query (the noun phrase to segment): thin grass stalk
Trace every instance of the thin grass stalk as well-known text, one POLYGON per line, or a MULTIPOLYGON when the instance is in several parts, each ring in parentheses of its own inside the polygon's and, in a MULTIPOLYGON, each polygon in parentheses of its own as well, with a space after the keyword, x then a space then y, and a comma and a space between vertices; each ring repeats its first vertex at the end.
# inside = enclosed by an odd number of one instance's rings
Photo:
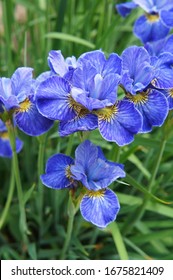
MULTIPOLYGON (((127 234, 133 227, 136 223, 138 221, 141 219, 145 211, 147 203, 148 203, 149 199, 150 199, 148 195, 145 195, 143 202, 139 208, 137 208, 137 210, 131 214, 124 225, 123 230, 123 234, 127 234)), ((161 143, 161 145, 158 154, 154 169, 152 173, 152 175, 149 182, 148 189, 149 193, 152 193, 152 188, 154 184, 155 179, 157 175, 161 161, 164 151, 166 143, 166 141, 164 138, 161 143)))
POLYGON ((11 162, 11 170, 10 185, 8 193, 7 198, 2 214, 0 218, 0 228, 1 230, 4 225, 6 220, 10 207, 13 196, 15 184, 14 172, 13 167, 13 162, 11 162))
POLYGON ((14 127, 10 119, 6 123, 7 128, 10 141, 10 143, 12 150, 12 156, 13 167, 14 171, 15 179, 17 190, 19 205, 20 214, 19 227, 22 237, 22 239, 25 245, 27 245, 28 241, 27 234, 28 230, 27 225, 25 210, 25 206, 23 193, 20 175, 19 165, 18 160, 18 156, 16 150, 16 137, 14 127))
POLYGON ((108 229, 111 233, 116 247, 120 258, 122 260, 127 260, 129 259, 125 244, 123 240, 123 238, 120 231, 118 226, 116 222, 111 222, 113 223, 109 224, 108 229))

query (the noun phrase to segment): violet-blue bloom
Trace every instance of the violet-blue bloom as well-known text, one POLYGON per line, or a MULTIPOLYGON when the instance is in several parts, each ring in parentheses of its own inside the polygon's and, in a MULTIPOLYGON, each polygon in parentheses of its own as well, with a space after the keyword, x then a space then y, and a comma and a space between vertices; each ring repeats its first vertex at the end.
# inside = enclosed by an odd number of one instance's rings
POLYGON ((118 178, 122 178, 126 176, 122 166, 115 163, 111 163, 105 159, 101 151, 100 153, 100 148, 94 145, 88 140, 86 140, 81 144, 77 147, 75 154, 75 163, 71 167, 71 171, 74 179, 80 181, 87 190, 86 193, 82 199, 80 206, 81 213, 83 218, 99 227, 105 227, 111 222, 115 220, 120 207, 117 197, 114 192, 107 187, 114 181, 118 178))
POLYGON ((122 54, 122 63, 123 67, 122 76, 122 81, 121 79, 122 86, 125 90, 126 96, 134 105, 142 117, 142 125, 139 131, 142 132, 148 132, 152 130, 152 126, 161 126, 166 118, 168 111, 168 103, 165 97, 162 93, 157 90, 152 89, 154 85, 157 89, 170 88, 173 82, 172 75, 172 61, 173 56, 168 53, 164 53, 158 57, 150 57, 146 50, 142 47, 133 46, 126 49, 122 54))
POLYGON ((165 37, 169 32, 171 27, 173 27, 173 4, 172 0, 162 0, 164 1, 156 0, 150 0, 152 1, 144 0, 133 0, 133 1, 116 5, 118 11, 120 15, 124 17, 128 15, 131 10, 137 6, 141 7, 144 11, 145 15, 140 16, 136 21, 134 27, 134 34, 144 43, 151 41, 155 41, 165 37))
MULTIPOLYGON (((12 149, 10 143, 9 137, 8 134, 7 129, 3 121, 1 119, 0 121, 0 157, 4 157, 11 158, 12 156, 12 149)), ((23 146, 23 142, 17 137, 16 138, 16 151, 18 154, 21 150, 23 146)))
POLYGON ((12 79, 6 78, 0 78, 0 100, 4 107, 7 112, 13 110, 12 112, 14 116, 14 120, 17 126, 24 132, 29 135, 33 136, 37 136, 49 130, 53 123, 52 121, 42 116, 38 111, 35 104, 35 97, 34 88, 37 84, 33 82, 32 73, 33 69, 28 67, 19 67, 14 73, 11 78, 12 79))
POLYGON ((80 208, 83 218, 88 221, 99 227, 104 228, 111 222, 115 220, 120 207, 118 199, 114 192, 107 187, 118 178, 122 178, 125 177, 124 166, 121 164, 110 162, 105 158, 101 149, 93 144, 88 140, 86 140, 77 147, 75 154, 75 160, 68 156, 61 154, 56 154, 49 159, 46 165, 46 173, 40 176, 43 184, 50 188, 58 189, 71 188, 77 188, 78 183, 82 184, 85 192, 81 201, 80 208))

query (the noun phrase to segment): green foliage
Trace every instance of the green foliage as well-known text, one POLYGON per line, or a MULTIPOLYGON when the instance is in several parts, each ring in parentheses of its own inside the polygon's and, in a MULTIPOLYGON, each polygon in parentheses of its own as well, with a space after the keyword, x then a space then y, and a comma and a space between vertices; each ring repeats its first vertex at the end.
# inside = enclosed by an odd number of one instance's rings
MULTIPOLYGON (((83 220, 80 215, 79 210, 74 216, 74 228, 65 259, 118 259, 122 258, 137 259, 173 259, 173 193, 172 189, 173 179, 172 167, 173 161, 173 148, 172 115, 162 128, 154 129, 152 133, 136 136, 133 143, 120 149, 113 143, 107 142, 99 135, 98 131, 91 132, 89 137, 92 142, 102 147, 107 158, 125 164, 125 169, 128 174, 126 178, 112 185, 117 194, 120 201, 121 207, 116 223, 104 230, 100 230, 83 220)), ((125 20, 118 15, 115 9, 115 4, 122 1, 107 0, 103 1, 97 0, 61 0, 57 1, 49 0, 33 0, 29 1, 23 0, 2 0, 2 19, 3 29, 0 34, 0 76, 10 76, 18 66, 28 66, 33 67, 35 76, 48 69, 47 62, 48 51, 60 49, 65 57, 73 55, 78 57, 81 53, 95 49, 103 49, 106 53, 115 52, 120 54, 128 46, 141 43, 132 35, 132 26, 140 11, 133 13, 125 20), (25 9, 26 14, 19 17, 16 7, 20 3, 25 9)), ((28 242, 28 249, 21 241, 19 226, 19 211, 17 195, 17 189, 13 189, 14 185, 13 171, 11 167, 11 160, 0 158, 0 183, 1 187, 0 204, 0 259, 59 259, 66 236, 68 217, 68 191, 57 191, 49 189, 41 185, 38 173, 44 170, 45 162, 49 156, 59 152, 74 156, 74 150, 81 140, 77 133, 72 136, 61 139, 57 132, 57 122, 54 126, 46 136, 46 142, 42 139, 32 138, 18 131, 19 136, 24 142, 24 148, 19 155, 19 163, 28 230, 27 234, 28 242)))

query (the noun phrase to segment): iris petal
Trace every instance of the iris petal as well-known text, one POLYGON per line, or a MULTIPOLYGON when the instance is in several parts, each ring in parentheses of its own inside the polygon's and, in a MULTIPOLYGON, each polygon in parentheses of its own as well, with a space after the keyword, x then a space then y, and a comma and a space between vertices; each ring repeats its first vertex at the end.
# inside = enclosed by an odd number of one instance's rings
POLYGON ((73 159, 71 157, 61 154, 57 154, 49 158, 49 159, 46 165, 46 174, 41 175, 41 179, 44 185, 45 185, 50 188, 59 189, 67 188, 68 187, 72 185, 72 181, 70 180, 68 175, 67 173, 67 169, 70 165, 74 163, 73 159))
POLYGON ((25 133, 31 136, 37 136, 42 134, 49 130, 52 126, 53 125, 53 121, 46 118, 40 114, 33 99, 30 98, 30 100, 28 99, 22 103, 21 104, 27 102, 30 104, 26 105, 26 109, 22 109, 22 104, 21 106, 14 115, 15 121, 18 127, 25 133))
POLYGON ((169 32, 170 28, 166 27, 160 20, 153 22, 151 22, 143 15, 136 20, 134 27, 134 34, 144 43, 150 42, 151 41, 155 41, 165 37, 169 32))
POLYGON ((132 2, 127 2, 129 3, 124 3, 118 4, 117 3, 116 8, 119 14, 123 17, 124 17, 128 16, 133 9, 137 7, 137 6, 136 4, 132 2))
POLYGON ((80 131, 88 131, 96 129, 98 126, 98 121, 97 116, 91 114, 87 114, 85 115, 80 117, 76 117, 69 121, 61 121, 59 124, 59 134, 61 137, 66 136, 75 132, 80 131))
POLYGON ((68 120, 72 119, 76 115, 73 109, 70 107, 69 98, 70 93, 71 89, 70 84, 64 79, 60 77, 54 76, 51 77, 44 81, 38 86, 36 94, 36 99, 37 107, 40 113, 44 116, 50 119, 55 120, 68 120))
MULTIPOLYGON (((0 156, 3 157, 11 158, 12 156, 12 150, 9 139, 3 139, 0 135, 0 156)), ((23 142, 18 138, 16 136, 16 151, 18 154, 21 150, 23 146, 23 142)))
POLYGON ((83 198, 80 205, 80 210, 82 215, 84 219, 99 227, 103 228, 107 226, 110 223, 115 220, 120 208, 119 202, 117 197, 113 191, 109 189, 105 189, 100 195, 97 193, 92 192, 92 195, 88 195, 86 194, 83 198))
POLYGON ((28 67, 19 67, 14 73, 11 78, 11 81, 13 93, 17 98, 19 102, 19 103, 25 100, 28 95, 30 95, 31 88, 32 82, 32 75, 33 69, 28 67))
POLYGON ((168 108, 168 103, 164 95, 160 92, 156 90, 151 90, 149 94, 148 93, 148 98, 147 102, 142 103, 138 103, 135 105, 136 107, 140 112, 143 118, 143 124, 141 128, 140 132, 144 133, 149 132, 152 130, 152 126, 161 126, 164 122, 167 116, 169 107, 168 108))
POLYGON ((131 143, 134 139, 134 134, 138 133, 142 125, 142 119, 141 115, 130 102, 123 100, 118 102, 116 106, 117 108, 117 112, 113 113, 109 120, 107 120, 101 117, 99 118, 98 127, 101 134, 103 138, 107 139, 106 140, 115 142, 120 146, 122 146, 131 143))

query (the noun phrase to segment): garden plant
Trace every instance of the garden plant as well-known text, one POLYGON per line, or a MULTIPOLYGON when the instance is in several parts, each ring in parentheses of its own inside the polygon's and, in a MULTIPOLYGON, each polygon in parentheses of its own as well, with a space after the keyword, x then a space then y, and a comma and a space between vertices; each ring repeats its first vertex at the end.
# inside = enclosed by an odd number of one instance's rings
POLYGON ((152 260, 168 260, 173 258, 173 80, 173 0, 145 0, 121 1, 109 0, 97 1, 73 0, 30 0, 2 0, 0 4, 0 161, 1 194, 0 199, 0 259, 31 259, 102 260, 106 259, 129 260, 152 260))

